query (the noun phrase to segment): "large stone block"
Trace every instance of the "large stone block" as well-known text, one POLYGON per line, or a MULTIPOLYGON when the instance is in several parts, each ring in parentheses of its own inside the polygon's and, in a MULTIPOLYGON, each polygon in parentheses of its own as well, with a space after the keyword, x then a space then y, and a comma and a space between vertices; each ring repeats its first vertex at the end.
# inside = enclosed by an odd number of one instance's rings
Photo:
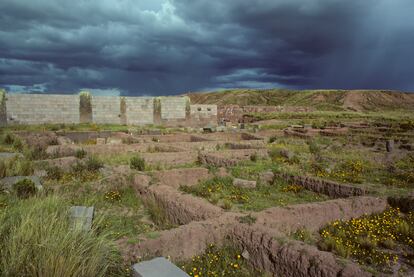
POLYGON ((76 206, 72 206, 70 209, 70 215, 72 228, 78 230, 82 230, 87 231, 91 229, 94 212, 94 207, 76 206))
POLYGON ((162 257, 158 257, 148 261, 144 261, 139 263, 134 264, 132 268, 133 270, 133 277, 188 277, 190 276, 166 259, 162 257))

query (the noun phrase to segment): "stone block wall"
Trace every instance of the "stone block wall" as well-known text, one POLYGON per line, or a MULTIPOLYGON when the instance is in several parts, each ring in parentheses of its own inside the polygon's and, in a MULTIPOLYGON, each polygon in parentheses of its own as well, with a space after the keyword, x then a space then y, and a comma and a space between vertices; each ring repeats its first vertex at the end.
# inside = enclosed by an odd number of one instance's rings
POLYGON ((120 97, 116 96, 93 96, 91 101, 92 105, 92 122, 99 124, 121 124, 121 110, 120 97))
POLYGON ((143 125, 150 124, 159 124, 169 126, 204 126, 210 123, 215 125, 217 122, 217 105, 195 105, 191 106, 188 97, 131 97, 103 96, 71 95, 27 94, 5 94, 5 105, 0 106, 0 126, 4 120, 4 124, 32 124, 55 123, 84 123, 111 124, 143 125))
POLYGON ((138 125, 153 124, 154 122, 153 114, 154 110, 154 103, 153 105, 154 98, 150 97, 124 97, 126 109, 125 113, 126 121, 126 125, 138 125))
POLYGON ((189 101, 188 97, 162 97, 160 101, 161 101, 161 120, 167 120, 165 121, 176 120, 185 120, 186 118, 186 106, 188 101, 189 101))
POLYGON ((190 105, 190 112, 191 124, 192 126, 203 127, 209 125, 213 125, 213 126, 217 125, 217 105, 207 105, 198 104, 194 105, 190 105))
POLYGON ((58 123, 79 123, 79 95, 55 95, 47 94, 49 95, 33 94, 6 94, 6 103, 7 123, 27 124, 58 123))

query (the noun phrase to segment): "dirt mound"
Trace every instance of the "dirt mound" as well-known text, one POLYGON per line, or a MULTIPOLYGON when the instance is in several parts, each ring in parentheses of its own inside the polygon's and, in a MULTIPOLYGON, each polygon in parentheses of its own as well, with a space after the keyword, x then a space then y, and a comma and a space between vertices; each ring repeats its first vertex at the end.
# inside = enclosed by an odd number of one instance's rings
POLYGON ((237 226, 230 234, 231 241, 249 253, 249 260, 255 268, 259 268, 272 273, 276 276, 290 276, 294 277, 301 276, 350 276, 372 276, 361 270, 356 264, 348 263, 344 265, 337 261, 332 253, 320 251, 315 247, 301 242, 290 240, 280 242, 271 235, 258 229, 252 228, 245 225, 243 226, 237 226))
POLYGON ((283 208, 279 207, 270 208, 261 212, 252 214, 256 217, 255 226, 263 226, 274 232, 291 233, 301 228, 305 228, 311 231, 315 231, 322 227, 326 224, 337 219, 347 220, 354 217, 359 217, 365 214, 375 213, 385 211, 388 202, 384 199, 372 197, 366 197, 362 196, 353 198, 331 200, 322 202, 287 206, 283 208))
POLYGON ((152 174, 153 178, 153 182, 163 185, 170 186, 178 189, 180 185, 184 185, 189 186, 196 185, 199 181, 207 179, 212 177, 207 168, 187 168, 185 169, 176 169, 161 171, 156 171, 152 174))
POLYGON ((305 176, 296 176, 288 174, 281 173, 276 175, 276 177, 281 178, 293 184, 297 184, 302 186, 309 190, 319 193, 325 194, 333 198, 339 198, 353 196, 359 196, 367 194, 367 191, 362 188, 357 187, 350 185, 340 184, 336 182, 305 176))

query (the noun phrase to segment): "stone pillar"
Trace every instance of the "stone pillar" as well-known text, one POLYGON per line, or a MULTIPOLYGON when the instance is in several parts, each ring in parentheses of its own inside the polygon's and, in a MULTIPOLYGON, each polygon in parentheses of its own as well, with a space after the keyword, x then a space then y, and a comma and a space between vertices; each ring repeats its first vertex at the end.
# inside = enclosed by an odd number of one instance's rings
POLYGON ((6 92, 4 89, 0 89, 0 126, 6 126, 7 124, 7 118, 6 101, 6 92))
POLYGON ((393 152, 394 148, 394 140, 387 140, 386 143, 386 148, 387 152, 393 152))
POLYGON ((121 97, 120 102, 120 121, 122 125, 126 125, 127 124, 127 120, 126 105, 126 101, 124 97, 121 97))
POLYGON ((153 101, 154 108, 153 109, 153 116, 154 124, 156 125, 160 125, 162 124, 161 115, 161 97, 155 97, 153 101))
POLYGON ((92 108, 91 97, 90 93, 86 91, 82 91, 79 95, 79 99, 80 103, 79 108, 79 112, 80 116, 79 121, 81 123, 92 123, 93 119, 92 116, 92 108))

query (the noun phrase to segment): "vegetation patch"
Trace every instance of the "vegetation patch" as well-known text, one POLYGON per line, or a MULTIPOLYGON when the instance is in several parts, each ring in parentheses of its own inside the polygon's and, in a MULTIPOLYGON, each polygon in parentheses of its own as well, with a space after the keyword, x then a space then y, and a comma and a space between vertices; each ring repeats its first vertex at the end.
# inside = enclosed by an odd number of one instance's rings
POLYGON ((35 198, 25 200, 17 200, 6 209, 0 209, 0 275, 5 276, 62 276, 66 277, 73 276, 126 276, 125 267, 114 243, 110 241, 106 232, 97 232, 95 227, 89 232, 79 231, 70 229, 68 213, 69 207, 64 199, 57 197, 35 198))
POLYGON ((239 250, 231 246, 226 246, 219 248, 211 243, 207 248, 204 254, 193 257, 190 261, 178 264, 184 271, 191 276, 196 277, 208 276, 215 277, 219 276, 240 277, 263 276, 261 272, 254 270, 242 256, 239 250))
POLYGON ((284 206, 290 204, 296 204, 308 202, 322 201, 328 199, 326 196, 317 194, 307 190, 303 190, 294 192, 286 189, 288 185, 282 181, 269 186, 260 184, 255 188, 245 188, 234 186, 232 177, 214 177, 214 178, 201 182, 195 186, 180 186, 181 191, 205 198, 213 204, 219 205, 226 209, 236 208, 234 209, 258 211, 274 206, 284 206))
POLYGON ((414 213, 402 214, 398 208, 391 208, 382 213, 353 219, 348 221, 335 221, 320 230, 321 240, 319 243, 321 249, 327 251, 332 251, 341 256, 346 258, 351 257, 357 260, 361 264, 373 266, 383 270, 388 270, 394 264, 399 262, 414 265, 414 213))

